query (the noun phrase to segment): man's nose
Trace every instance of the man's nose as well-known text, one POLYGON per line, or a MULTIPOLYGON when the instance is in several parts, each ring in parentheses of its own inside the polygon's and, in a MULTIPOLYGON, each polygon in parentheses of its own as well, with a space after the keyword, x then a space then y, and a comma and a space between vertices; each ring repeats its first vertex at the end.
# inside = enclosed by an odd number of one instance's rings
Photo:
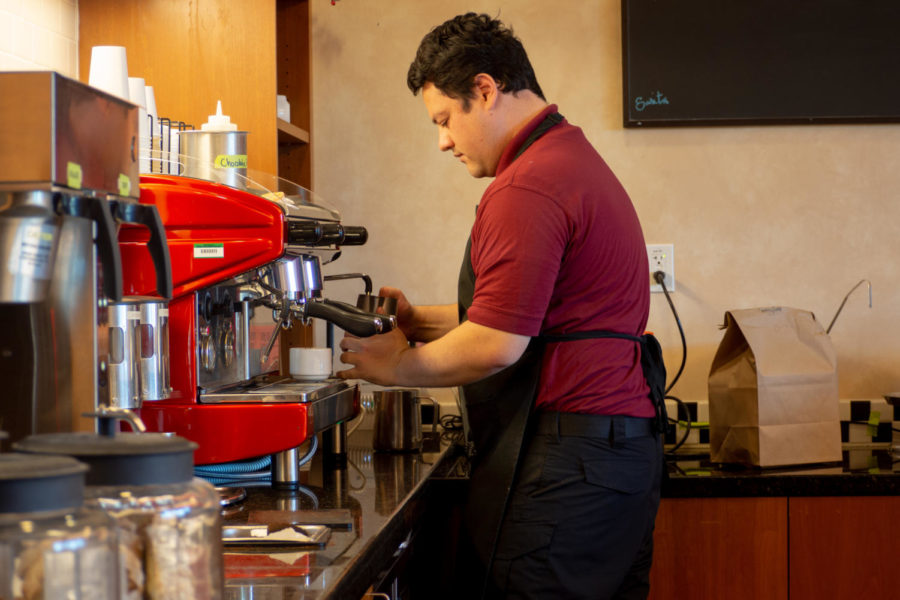
POLYGON ((442 129, 439 133, 439 149, 442 151, 446 151, 452 148, 454 144, 448 132, 442 129))

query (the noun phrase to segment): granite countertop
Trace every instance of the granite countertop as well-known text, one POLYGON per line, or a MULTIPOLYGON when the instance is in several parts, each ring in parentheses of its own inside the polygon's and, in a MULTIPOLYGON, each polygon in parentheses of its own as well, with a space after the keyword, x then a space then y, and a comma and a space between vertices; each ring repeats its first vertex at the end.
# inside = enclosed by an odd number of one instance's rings
MULTIPOLYGON (((371 449, 371 430, 359 430, 349 436, 346 466, 335 466, 322 459, 321 452, 312 460, 309 469, 301 473, 301 487, 292 491, 265 486, 245 486, 246 498, 223 511, 225 524, 268 523, 330 524, 331 536, 323 546, 293 548, 225 547, 226 598, 270 597, 315 600, 362 597, 394 562, 399 549, 405 547, 416 524, 435 516, 426 514, 426 506, 440 505, 440 495, 447 492, 446 481, 455 486, 466 478, 467 462, 449 436, 426 432, 422 452, 402 453, 378 453, 371 449)), ((707 448, 694 448, 669 457, 662 495, 669 498, 694 497, 900 495, 900 456, 884 445, 877 447, 845 447, 842 463, 763 469, 711 464, 707 448)))
POLYGON ((755 468, 736 465, 718 465, 710 462, 708 450, 678 453, 667 458, 668 473, 662 489, 662 497, 728 497, 751 496, 853 496, 900 495, 900 454, 893 451, 889 445, 862 447, 844 445, 842 463, 805 465, 773 468, 755 468))
POLYGON ((374 452, 371 447, 371 430, 358 430, 348 437, 346 466, 336 466, 323 459, 320 451, 312 460, 308 471, 301 472, 301 487, 295 490, 279 489, 268 486, 245 486, 246 498, 222 511, 225 525, 268 523, 330 524, 331 534, 325 546, 271 548, 232 546, 225 547, 225 598, 237 600, 252 597, 304 599, 360 598, 391 562, 416 522, 421 519, 433 491, 428 484, 429 479, 453 478, 460 462, 454 457, 452 438, 425 431, 422 452, 392 453, 374 452))

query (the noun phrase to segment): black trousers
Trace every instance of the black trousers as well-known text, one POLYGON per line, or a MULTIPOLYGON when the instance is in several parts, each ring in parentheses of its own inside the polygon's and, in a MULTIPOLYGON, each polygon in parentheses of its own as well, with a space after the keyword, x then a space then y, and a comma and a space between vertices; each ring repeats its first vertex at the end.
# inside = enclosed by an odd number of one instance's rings
POLYGON ((659 503, 663 462, 661 438, 652 432, 652 420, 644 419, 551 413, 538 414, 536 431, 527 444, 509 507, 502 527, 491 579, 492 596, 513 599, 645 599, 649 592, 649 573, 652 560, 654 522, 659 503))

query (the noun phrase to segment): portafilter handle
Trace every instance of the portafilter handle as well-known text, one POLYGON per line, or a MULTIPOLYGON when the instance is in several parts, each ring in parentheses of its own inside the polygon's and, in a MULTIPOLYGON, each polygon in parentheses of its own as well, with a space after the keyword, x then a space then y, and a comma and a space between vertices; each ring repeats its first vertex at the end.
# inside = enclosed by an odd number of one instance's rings
POLYGON ((334 301, 309 301, 297 307, 302 313, 303 318, 319 318, 332 323, 354 336, 361 337, 368 337, 392 330, 390 319, 385 315, 378 315, 361 311, 349 305, 344 306, 334 301))
POLYGON ((377 318, 382 321, 384 328, 383 333, 391 330, 397 327, 398 324, 396 315, 383 314, 377 313, 343 302, 329 299, 325 299, 324 303, 333 305, 349 312, 365 316, 369 318, 377 318))

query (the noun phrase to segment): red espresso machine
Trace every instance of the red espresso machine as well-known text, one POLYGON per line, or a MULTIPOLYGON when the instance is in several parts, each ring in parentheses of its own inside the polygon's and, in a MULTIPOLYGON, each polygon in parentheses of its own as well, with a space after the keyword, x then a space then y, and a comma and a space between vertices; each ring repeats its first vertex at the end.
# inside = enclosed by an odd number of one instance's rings
MULTIPOLYGON (((360 310, 353 305, 323 298, 321 265, 337 259, 343 246, 365 244, 368 235, 364 227, 342 226, 338 212, 312 200, 308 191, 297 186, 287 191, 236 187, 182 176, 141 175, 140 203, 156 206, 162 221, 171 259, 173 291, 168 311, 170 393, 166 399, 144 402, 138 412, 149 431, 169 432, 196 442, 195 465, 222 463, 273 455, 273 484, 290 486, 298 483, 298 447, 313 436, 354 417, 360 411, 358 386, 333 377, 319 382, 298 381, 279 374, 278 333, 296 320, 305 323, 312 317, 332 323, 354 335, 368 336, 390 330, 396 323, 389 317, 360 310)), ((119 231, 124 295, 143 295, 155 289, 153 262, 146 246, 147 230, 126 226, 119 231)))

